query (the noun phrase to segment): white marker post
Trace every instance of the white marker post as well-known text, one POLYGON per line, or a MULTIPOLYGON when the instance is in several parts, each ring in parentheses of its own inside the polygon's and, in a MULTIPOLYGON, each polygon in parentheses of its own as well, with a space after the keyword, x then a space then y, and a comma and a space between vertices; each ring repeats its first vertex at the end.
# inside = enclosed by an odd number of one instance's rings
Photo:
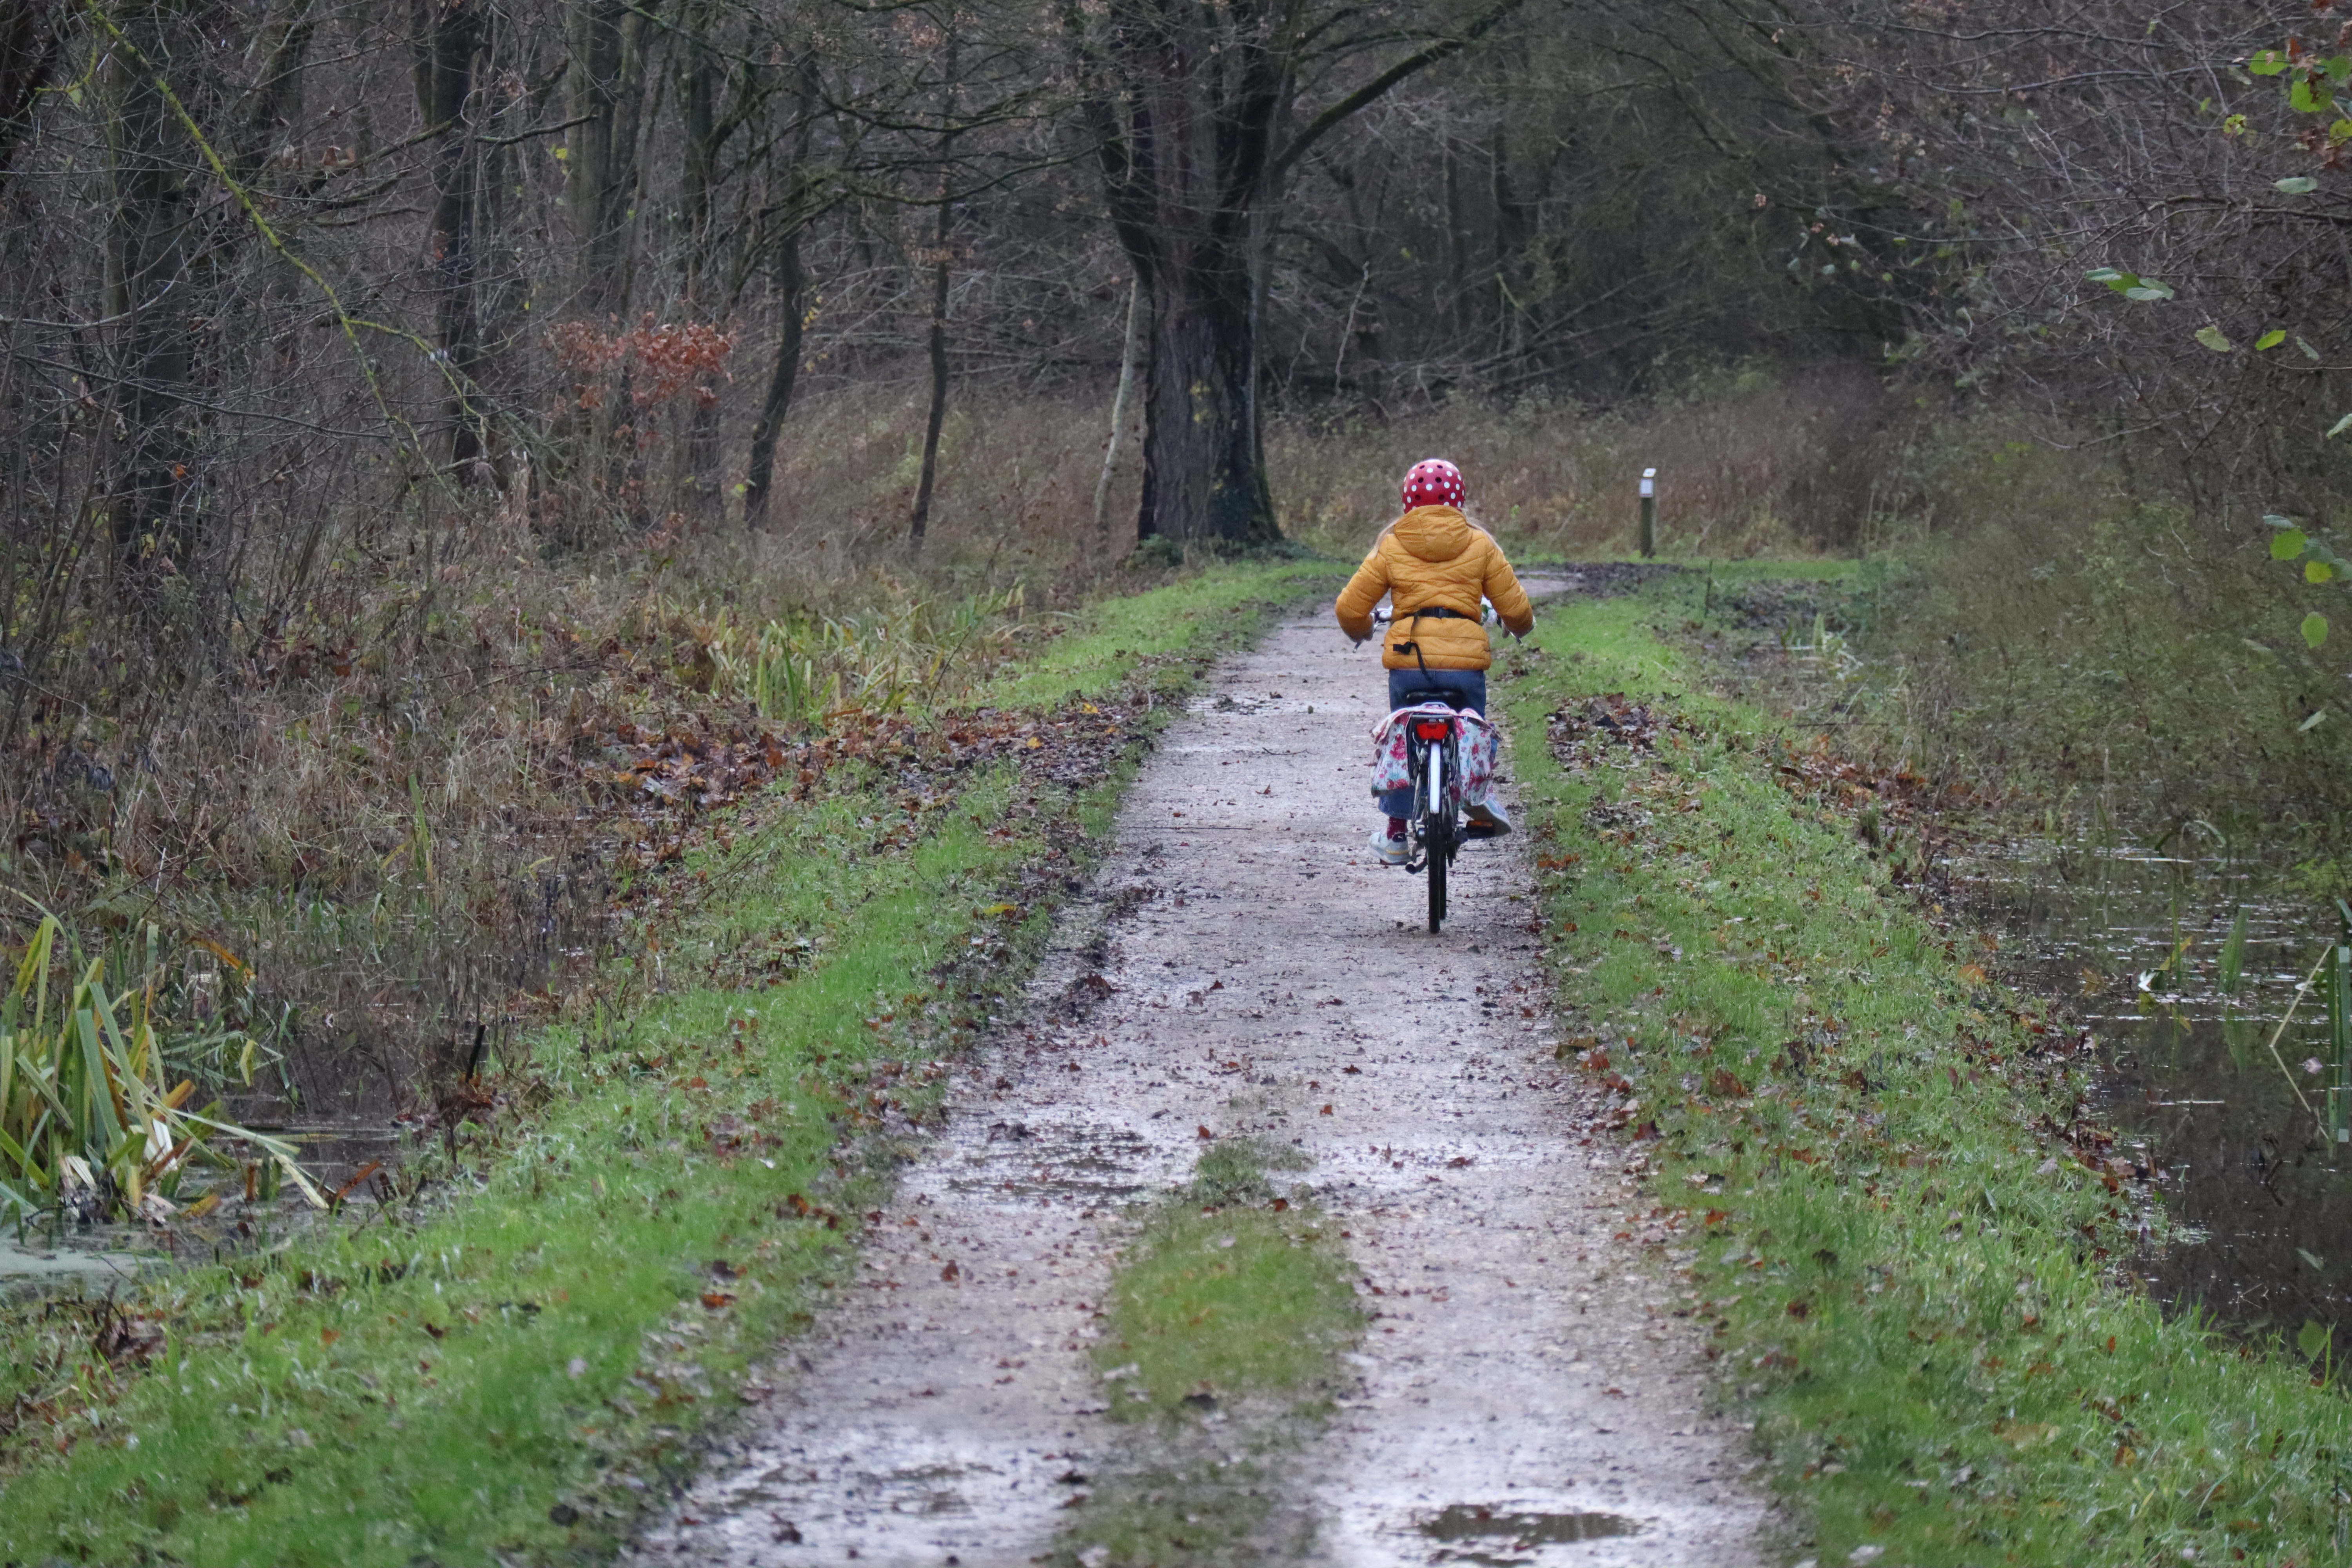
POLYGON ((1657 469, 1653 467, 1644 469, 1639 483, 1639 546, 1641 557, 1647 559, 1654 557, 1655 546, 1655 485, 1657 469))

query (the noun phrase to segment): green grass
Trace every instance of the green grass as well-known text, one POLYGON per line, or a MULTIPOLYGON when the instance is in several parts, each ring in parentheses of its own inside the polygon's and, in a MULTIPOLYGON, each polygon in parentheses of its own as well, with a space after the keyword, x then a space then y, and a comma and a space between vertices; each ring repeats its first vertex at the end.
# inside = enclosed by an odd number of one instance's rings
MULTIPOLYGON (((1831 1564, 1875 1544, 1888 1564, 2344 1563, 2352 1500, 2352 1405, 2284 1346, 2261 1354, 2158 1309, 2117 1281, 2137 1217, 2050 1132, 2071 1120, 2081 1075, 2039 1052, 2034 1003, 1995 987, 1887 881, 1844 814, 1783 790, 1771 773, 1786 737, 1768 715, 1713 693, 1715 672, 1675 635, 1699 617, 1703 583, 1692 574, 1629 598, 1556 608, 1498 693, 1513 724, 1517 773, 1544 875, 1545 923, 1564 999, 1588 1037, 1573 1055, 1596 1075, 1622 1074, 1634 1146, 1651 1169, 1653 1255, 1687 1279, 1689 1307, 1713 1323, 1724 1396, 1752 1413, 1769 1478, 1802 1529, 1802 1553, 1831 1564), (1617 690, 1680 718, 1649 759, 1611 747, 1594 770, 1571 774, 1545 755, 1545 714, 1587 695, 1617 690)), ((1769 568, 1717 569, 1716 582, 1769 576, 1769 568)))
POLYGON ((1124 1418, 1180 1415, 1205 1402, 1328 1394, 1338 1355, 1360 1338, 1362 1328, 1345 1252, 1319 1209, 1287 1205, 1278 1210, 1266 1170, 1294 1168, 1295 1152, 1228 1139, 1203 1153, 1194 1181, 1151 1212, 1121 1262, 1110 1298, 1108 1328, 1094 1354, 1098 1372, 1125 1373, 1112 1380, 1114 1414, 1124 1418))
MULTIPOLYGON (((723 1415, 752 1362, 824 1308, 917 1124, 935 1111, 945 1059, 1024 973, 1051 922, 1050 889, 1108 825, 1131 765, 1076 795, 1033 784, 999 763, 928 804, 882 778, 806 807, 772 794, 747 803, 742 833, 690 858, 675 884, 695 908, 636 961, 641 1003, 591 1032, 551 1027, 509 1079, 532 1104, 490 1131, 463 1127, 455 1159, 431 1163, 446 1201, 145 1282, 122 1305, 165 1325, 163 1352, 112 1369, 89 1345, 92 1320, 66 1303, 18 1306, 3 1321, 18 1424, 0 1459, 0 1562, 385 1564, 577 1561, 603 1555, 695 1460, 694 1434, 723 1415), (769 984, 743 979, 740 952, 767 942, 806 962, 769 984)), ((1203 659, 1243 644, 1316 574, 1225 568, 1155 592, 1148 616, 1114 600, 1010 676, 998 705, 1039 706, 1074 690, 1173 689, 1203 659)))
POLYGON ((1270 610, 1319 591, 1337 592, 1352 563, 1305 558, 1264 564, 1221 564, 1163 587, 1096 605, 1073 628, 1004 676, 990 691, 988 700, 1004 706, 1047 706, 1068 699, 1098 698, 1129 685, 1139 668, 1174 663, 1191 669, 1243 648, 1256 634, 1270 610))
POLYGON ((1360 1342, 1365 1323, 1350 1282, 1353 1272, 1335 1224, 1318 1208, 1279 1197, 1276 1173, 1301 1167, 1297 1151, 1247 1139, 1225 1139, 1202 1152, 1192 1182, 1146 1208, 1117 1268, 1094 1361, 1109 1388, 1112 1415, 1139 1427, 1124 1469, 1094 1479, 1094 1488, 1062 1534, 1049 1561, 1111 1568, 1295 1561, 1307 1554, 1316 1521, 1285 1459, 1320 1428, 1345 1378, 1339 1358, 1360 1342))

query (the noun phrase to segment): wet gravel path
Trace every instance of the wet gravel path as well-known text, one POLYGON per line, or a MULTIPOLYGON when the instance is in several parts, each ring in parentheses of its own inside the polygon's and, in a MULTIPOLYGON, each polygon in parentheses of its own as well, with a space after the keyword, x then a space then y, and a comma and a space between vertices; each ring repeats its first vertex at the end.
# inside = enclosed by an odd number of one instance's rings
POLYGON ((1674 1281, 1641 1260, 1642 1223, 1622 1143, 1589 1127, 1591 1107, 1551 1055, 1556 1033, 1532 931, 1523 836, 1468 847, 1455 865, 1453 919, 1435 939, 1421 929, 1422 882, 1368 856, 1367 735, 1385 690, 1371 650, 1351 651, 1318 610, 1223 666, 1138 780, 1095 891, 1067 916, 1031 1006, 958 1081, 948 1131, 908 1176, 866 1251, 856 1288, 807 1341, 742 1439, 639 1552, 643 1563, 1024 1565, 1046 1550, 1078 1476, 1115 1459, 1123 1434, 1105 1419, 1087 1354, 1124 1202, 1186 1177, 1204 1130, 1297 1142, 1317 1159, 1306 1178, 1348 1229, 1373 1321, 1356 1365, 1361 1383, 1297 1474, 1320 1519, 1316 1561, 1349 1567, 1458 1561, 1722 1568, 1763 1561, 1764 1505, 1738 1484, 1739 1436, 1704 1417, 1697 1330, 1675 1316, 1674 1281))

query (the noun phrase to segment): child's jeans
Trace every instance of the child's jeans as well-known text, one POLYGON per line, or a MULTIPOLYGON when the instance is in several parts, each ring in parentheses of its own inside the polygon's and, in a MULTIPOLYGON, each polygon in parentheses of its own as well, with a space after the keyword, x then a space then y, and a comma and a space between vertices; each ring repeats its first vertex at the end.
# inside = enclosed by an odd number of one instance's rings
MULTIPOLYGON (((1420 689, 1444 692, 1446 700, 1456 709, 1475 709, 1484 715, 1486 702, 1486 679, 1485 671, 1433 669, 1426 672, 1416 668, 1389 671, 1389 703, 1391 712, 1404 706, 1407 694, 1420 689)), ((1380 808, 1389 817, 1402 818, 1412 813, 1412 791, 1409 787, 1388 792, 1380 797, 1380 808)))

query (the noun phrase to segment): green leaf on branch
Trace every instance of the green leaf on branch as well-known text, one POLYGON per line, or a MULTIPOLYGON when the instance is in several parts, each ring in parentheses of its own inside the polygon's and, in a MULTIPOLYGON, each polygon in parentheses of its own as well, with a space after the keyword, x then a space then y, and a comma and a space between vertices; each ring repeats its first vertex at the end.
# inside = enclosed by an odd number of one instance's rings
POLYGON ((2308 175, 2296 175, 2280 179, 2274 182, 2274 188, 2284 194, 2293 195, 2308 194, 2317 188, 2317 180, 2308 175))
POLYGON ((2304 531, 2289 526, 2274 535, 2270 545, 2270 552, 2273 560, 2284 562, 2295 560, 2301 557, 2308 542, 2304 531))
POLYGON ((2326 432, 2326 438, 2331 439, 2352 426, 2352 413, 2347 413, 2326 432))
POLYGON ((2145 302, 2172 300, 2176 293, 2170 286, 2156 279, 2140 279, 2136 284, 2122 290, 2126 298, 2137 301, 2145 302))
POLYGON ((2311 612, 2303 618, 2299 629, 2307 646, 2315 650, 2321 647, 2327 637, 2329 627, 2326 618, 2316 612, 2311 612))
POLYGON ((2333 91, 2324 79, 2316 80, 2305 78, 2295 80, 2290 89, 2290 105, 2297 112, 2309 113, 2321 112, 2333 105, 2333 91))
POLYGON ((2273 329, 2261 336, 2253 345, 2257 352, 2265 351, 2278 346, 2285 341, 2287 334, 2284 329, 2273 329))
POLYGON ((2304 571, 2306 582, 2315 584, 2323 584, 2331 580, 2336 575, 2336 569, 2327 562, 2314 560, 2305 563, 2304 571))
POLYGON ((2325 707, 2315 711, 2297 726, 2297 733, 2307 732, 2317 726, 2326 716, 2327 710, 2325 707))
POLYGON ((2299 350, 2306 358, 2317 362, 2321 357, 2318 352, 2302 335, 2297 335, 2294 340, 2299 350))
POLYGON ((2195 330, 2194 338, 2201 344, 2213 352, 2224 353, 2232 352, 2232 343, 2217 327, 2209 325, 2195 330))
POLYGON ((2099 268, 2085 274, 2085 279, 2104 284, 2113 289, 2122 289, 2133 286, 2138 282, 2137 275, 2108 268, 2099 268))
POLYGON ((2352 76, 2352 56, 2338 55, 2315 61, 2314 68, 2322 72, 2332 80, 2340 85, 2352 76))
POLYGON ((2248 60, 2246 68, 2254 76, 2273 77, 2282 74, 2288 67, 2288 60, 2281 50, 2263 50, 2255 54, 2248 60))
MULTIPOLYGON (((2307 1320, 2297 1333, 2297 1346, 2308 1359, 2317 1360, 2328 1347, 2332 1330, 2315 1321, 2307 1320)), ((2307 1259, 2314 1256, 2298 1248, 2298 1252, 2307 1259)))

